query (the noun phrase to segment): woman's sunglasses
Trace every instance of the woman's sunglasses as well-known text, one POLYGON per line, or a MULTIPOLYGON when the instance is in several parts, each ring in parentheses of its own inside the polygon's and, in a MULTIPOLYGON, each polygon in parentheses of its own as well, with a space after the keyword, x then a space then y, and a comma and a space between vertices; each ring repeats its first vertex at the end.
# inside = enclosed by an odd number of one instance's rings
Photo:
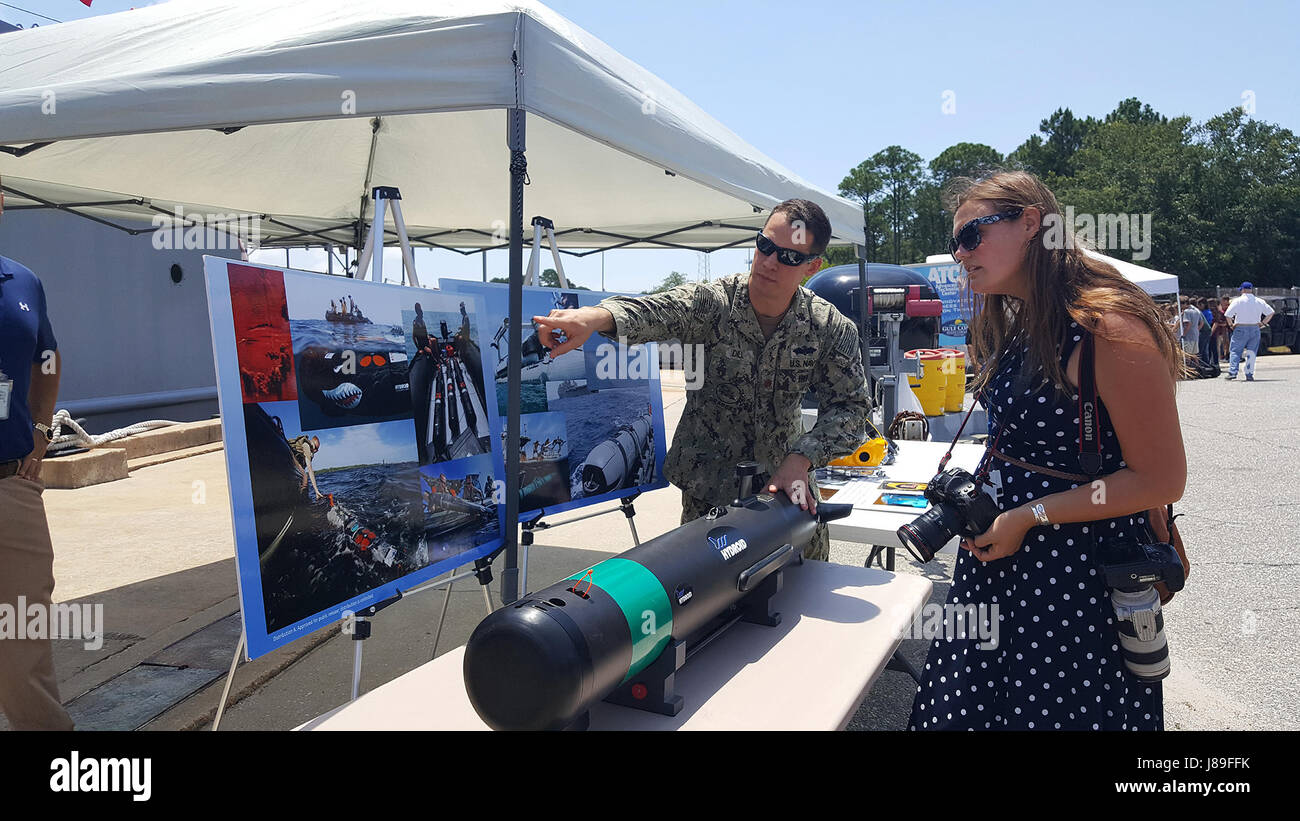
POLYGON ((959 249, 965 249, 968 253, 978 247, 982 240, 979 226, 992 224, 1005 219, 1016 219, 1022 214, 1023 208, 1014 208, 1008 211, 973 219, 964 224, 955 237, 951 238, 949 243, 950 253, 955 254, 959 249))
POLYGON ((808 254, 792 249, 784 248, 777 245, 759 231, 756 238, 756 246, 759 253, 766 256, 776 252, 778 261, 784 265, 793 267, 801 265, 820 256, 819 254, 808 254))

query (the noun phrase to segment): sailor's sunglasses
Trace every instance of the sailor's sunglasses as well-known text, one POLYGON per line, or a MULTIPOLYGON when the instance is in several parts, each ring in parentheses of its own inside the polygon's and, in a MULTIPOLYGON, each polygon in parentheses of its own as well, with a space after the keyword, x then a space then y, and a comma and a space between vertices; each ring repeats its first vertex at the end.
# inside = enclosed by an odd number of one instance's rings
POLYGON ((756 246, 759 253, 766 256, 776 252, 778 261, 784 265, 793 267, 801 265, 820 256, 819 254, 809 254, 779 246, 760 232, 756 235, 756 246))
POLYGON ((969 252, 978 247, 982 240, 979 226, 992 224, 1002 220, 1009 220, 1018 218, 1023 212, 1023 208, 1014 208, 1007 211, 970 220, 964 224, 954 237, 950 238, 949 247, 950 253, 955 255, 959 248, 969 252))

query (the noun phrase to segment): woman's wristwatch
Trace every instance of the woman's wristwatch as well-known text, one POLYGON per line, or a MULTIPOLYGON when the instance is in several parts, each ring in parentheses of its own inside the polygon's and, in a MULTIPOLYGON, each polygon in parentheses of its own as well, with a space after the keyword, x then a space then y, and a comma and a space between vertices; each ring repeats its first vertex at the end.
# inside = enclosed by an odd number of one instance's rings
POLYGON ((52 442, 54 437, 52 428, 49 426, 39 422, 33 423, 33 428, 38 431, 41 432, 47 442, 52 442))

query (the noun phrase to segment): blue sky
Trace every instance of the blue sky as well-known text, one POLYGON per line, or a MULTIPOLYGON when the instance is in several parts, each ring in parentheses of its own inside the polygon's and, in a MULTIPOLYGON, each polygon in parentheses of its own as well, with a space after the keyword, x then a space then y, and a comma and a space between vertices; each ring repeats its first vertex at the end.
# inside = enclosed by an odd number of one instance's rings
MULTIPOLYGON (((1294 40, 1300 25, 1300 2, 1091 2, 1087 3, 959 2, 767 2, 763 0, 666 0, 652 5, 611 3, 606 0, 551 0, 550 7, 664 79, 754 146, 813 183, 832 191, 851 168, 885 146, 897 143, 929 160, 949 145, 962 141, 986 143, 1004 153, 1014 150, 1056 107, 1070 107, 1076 115, 1104 116, 1124 97, 1135 96, 1167 116, 1188 115, 1199 122, 1243 103, 1243 94, 1252 94, 1256 117, 1300 132, 1300 60, 1294 40), (943 113, 946 92, 956 111, 943 113)), ((673 269, 695 279, 702 254, 672 251, 625 251, 606 254, 606 285, 609 290, 641 290, 656 284, 673 269)), ((77 0, 2 0, 63 21, 150 4, 147 0, 94 0, 91 10, 77 0)), ((419 256, 421 276, 481 277, 481 258, 433 251, 419 256)), ((579 261, 565 256, 565 269, 577 283, 599 289, 601 266, 598 256, 579 261)), ((747 269, 744 251, 713 253, 713 275, 747 269)), ((42 20, 0 4, 0 19, 25 25, 42 20)), ((489 255, 489 277, 505 272, 505 253, 489 255)), ((293 255, 295 268, 314 264, 310 257, 293 255)), ((384 267, 395 273, 396 255, 384 267)))

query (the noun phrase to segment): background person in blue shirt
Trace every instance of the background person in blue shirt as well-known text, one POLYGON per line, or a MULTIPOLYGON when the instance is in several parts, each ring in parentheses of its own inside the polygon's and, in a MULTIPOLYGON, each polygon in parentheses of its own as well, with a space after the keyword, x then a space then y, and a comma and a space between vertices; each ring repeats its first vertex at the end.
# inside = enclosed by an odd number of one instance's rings
POLYGON ((1205 324, 1200 327, 1199 348, 1200 362, 1204 365, 1218 366, 1217 351, 1212 344, 1212 332, 1214 321, 1214 316, 1211 307, 1211 301, 1206 298, 1200 298, 1195 301, 1205 320, 1205 324))
MULTIPOLYGON (((40 468, 45 452, 58 387, 60 363, 40 281, 29 269, 0 255, 0 383, 0 607, 7 611, 11 621, 26 618, 33 607, 44 608, 48 625, 53 587, 53 550, 41 494, 40 468), (21 598, 27 613, 17 612, 21 598)), ((21 638, 0 632, 0 706, 12 728, 22 730, 70 730, 74 727, 59 698, 49 637, 21 638)), ((0 215, 3 211, 3 200, 0 194, 0 215)))

